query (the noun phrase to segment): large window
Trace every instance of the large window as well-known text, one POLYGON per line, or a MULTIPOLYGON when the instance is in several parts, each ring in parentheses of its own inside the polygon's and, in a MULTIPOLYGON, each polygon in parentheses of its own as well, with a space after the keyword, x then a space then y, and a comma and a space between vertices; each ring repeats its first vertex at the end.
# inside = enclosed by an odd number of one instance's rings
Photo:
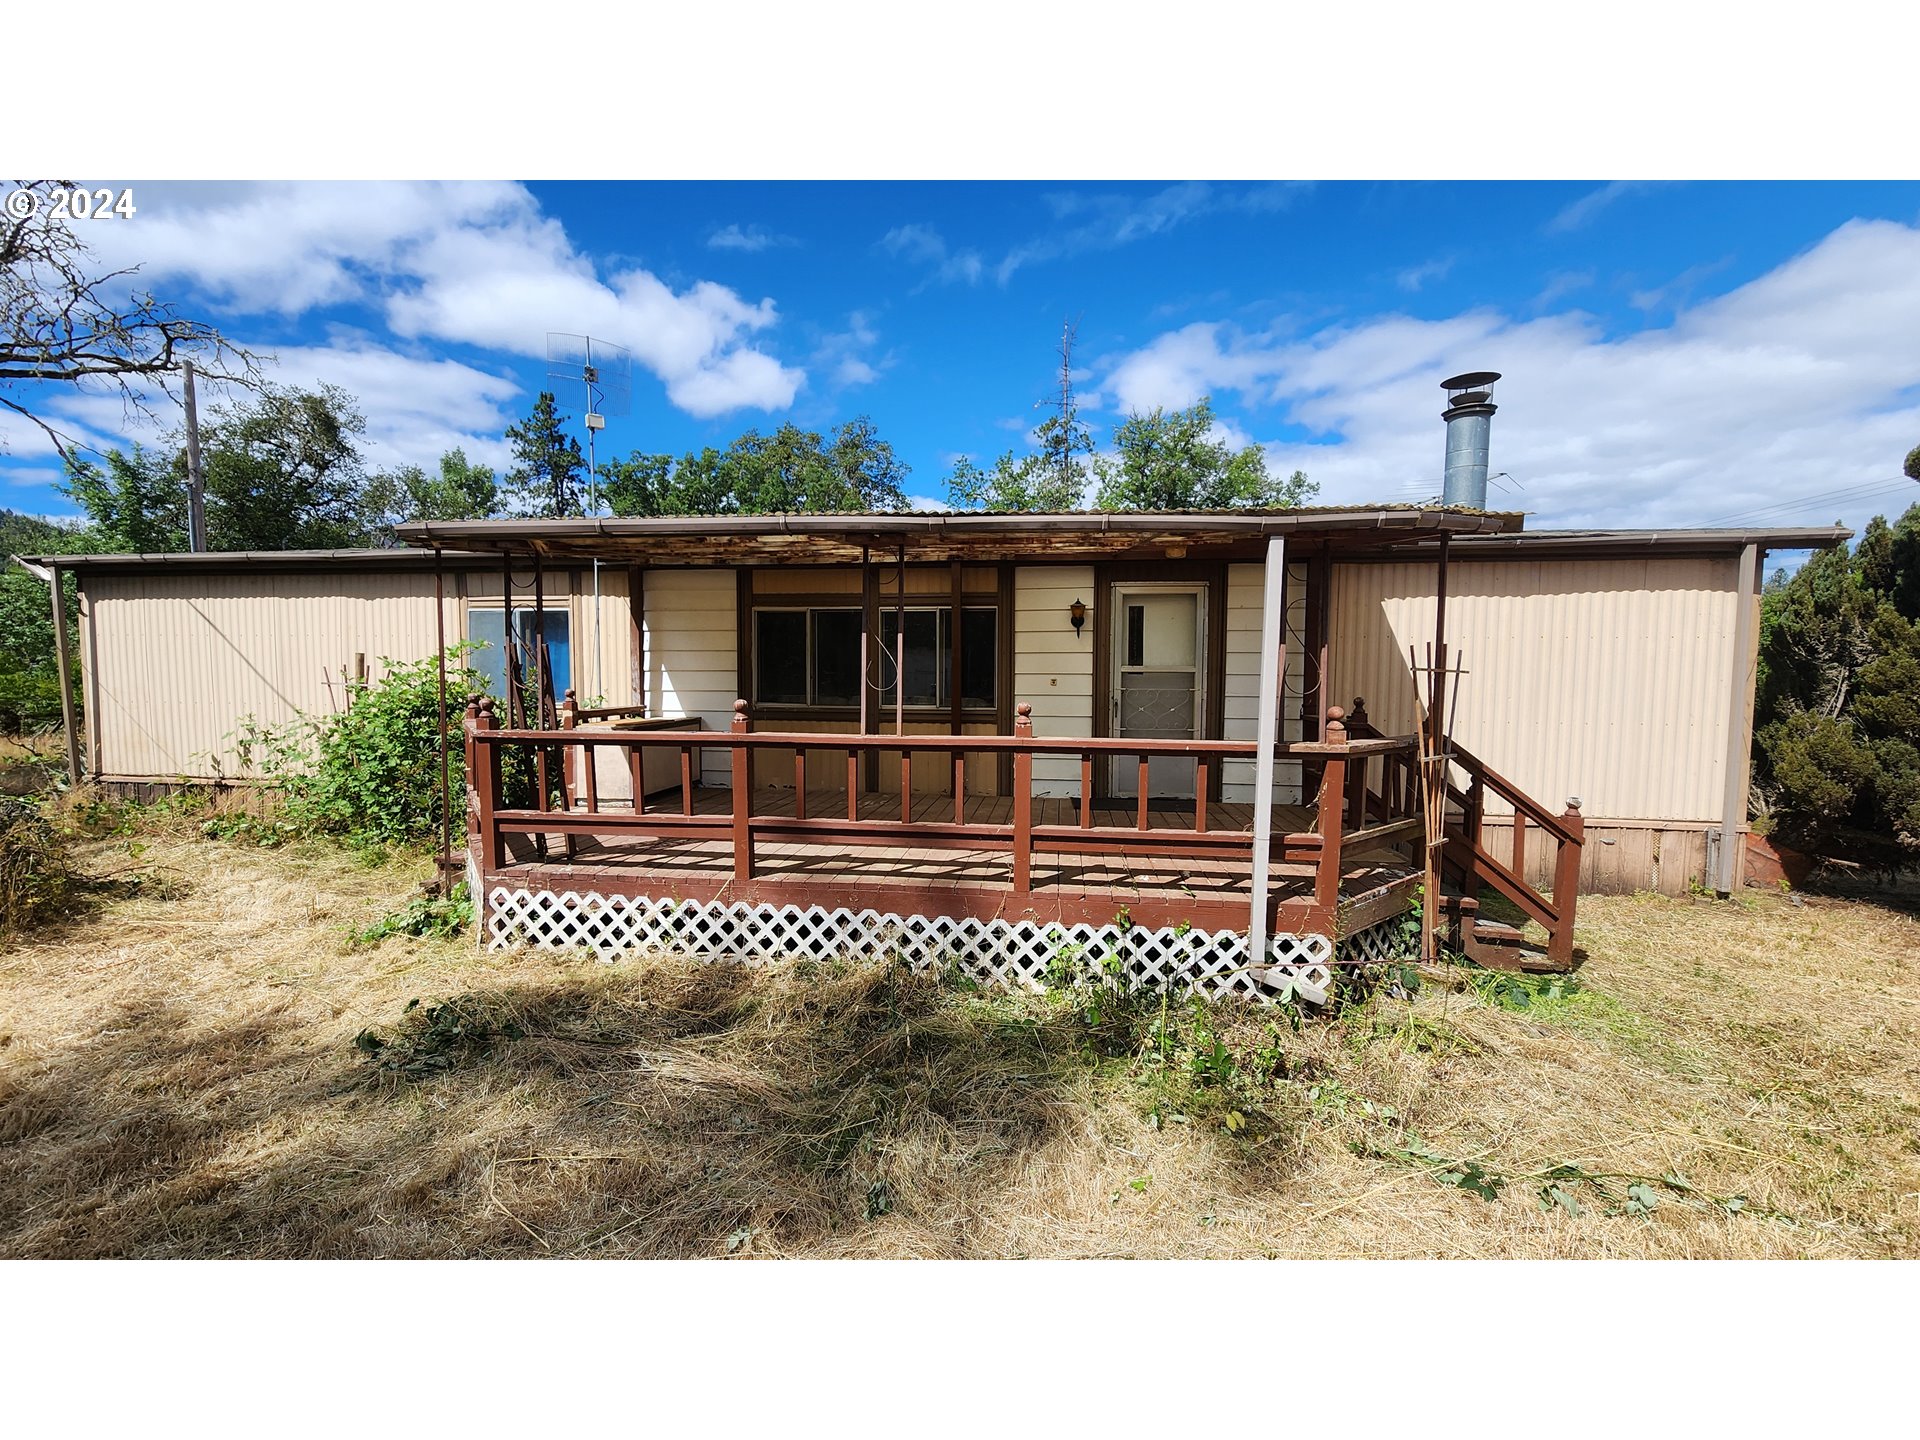
POLYGON ((860 613, 858 609, 757 609, 754 613, 754 700, 757 705, 817 706, 857 706, 859 702, 860 613))
MULTIPOLYGON (((755 706, 859 707, 861 611, 854 608, 762 608, 753 611, 753 672, 755 706)), ((909 607, 905 613, 905 706, 912 708, 951 708, 953 656, 952 611, 947 607, 909 607)), ((966 708, 993 708, 997 702, 998 612, 992 606, 967 607, 962 611, 960 651, 961 702, 966 708)), ((880 685, 877 703, 882 710, 895 705, 895 610, 882 605, 871 641, 880 685)))
MULTIPOLYGON (((948 708, 951 703, 953 640, 950 608, 908 608, 905 614, 904 690, 906 706, 948 708)), ((965 607, 962 612, 960 652, 961 701, 966 708, 992 708, 997 699, 997 611, 990 607, 965 607)), ((896 612, 883 606, 879 616, 879 631, 885 654, 882 664, 882 708, 895 704, 893 654, 896 647, 896 612)))
MULTIPOLYGON (((505 608, 470 607, 467 618, 468 640, 480 646, 470 658, 471 667, 485 677, 488 692, 498 698, 506 695, 506 658, 503 644, 505 608)), ((571 684, 569 612, 548 609, 540 617, 539 633, 544 637, 556 701, 571 684)), ((520 662, 530 686, 536 634, 536 612, 516 606, 513 614, 520 662)))

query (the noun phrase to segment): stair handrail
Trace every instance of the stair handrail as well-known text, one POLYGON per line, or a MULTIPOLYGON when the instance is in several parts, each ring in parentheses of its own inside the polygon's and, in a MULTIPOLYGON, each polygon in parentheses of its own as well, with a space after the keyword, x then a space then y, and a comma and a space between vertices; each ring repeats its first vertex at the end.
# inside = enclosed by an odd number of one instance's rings
MULTIPOLYGON (((1445 789, 1447 800, 1460 806, 1460 819, 1448 819, 1444 828, 1449 843, 1464 852, 1453 856, 1453 866, 1463 874, 1469 895, 1476 893, 1482 876, 1549 931, 1548 958, 1563 964, 1571 963, 1580 860, 1584 845, 1584 823, 1578 798, 1569 798, 1567 811, 1557 815, 1462 745, 1450 739, 1447 754, 1469 777, 1464 789, 1447 778, 1445 789), (1554 879, 1550 894, 1542 894, 1522 873, 1519 829, 1529 822, 1556 843, 1554 879), (1515 810, 1515 863, 1511 867, 1486 849, 1482 827, 1488 791, 1505 800, 1515 810)), ((1356 698, 1346 721, 1349 735, 1377 739, 1383 735, 1368 719, 1364 699, 1356 698)))
MULTIPOLYGON (((1505 799, 1514 809, 1525 811, 1531 821, 1553 834, 1563 842, 1578 845, 1583 844, 1583 827, 1577 829, 1570 825, 1565 815, 1556 815, 1456 741, 1450 745, 1450 757, 1484 786, 1505 799)), ((1569 801, 1570 809, 1577 813, 1580 804, 1576 798, 1569 801)), ((1450 784, 1450 793, 1465 799, 1464 793, 1450 784)))

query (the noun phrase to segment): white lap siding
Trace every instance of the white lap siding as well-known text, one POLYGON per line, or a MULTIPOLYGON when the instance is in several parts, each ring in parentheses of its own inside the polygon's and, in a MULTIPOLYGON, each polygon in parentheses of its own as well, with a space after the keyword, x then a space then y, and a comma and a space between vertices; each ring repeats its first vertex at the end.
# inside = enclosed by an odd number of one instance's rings
MULTIPOLYGON (((707 730, 724 731, 729 727, 738 690, 736 577, 733 569, 660 570, 646 571, 643 617, 643 668, 646 703, 650 716, 699 717, 707 730)), ((707 784, 729 783, 730 771, 728 752, 713 748, 702 753, 702 773, 707 784)))
MULTIPOLYGON (((1035 736, 1083 738, 1092 735, 1094 621, 1093 609, 1098 600, 1091 566, 1022 566, 1014 572, 1014 702, 1031 704, 1035 736), (1077 634, 1070 623, 1070 607, 1076 599, 1088 606, 1087 623, 1077 634)), ((1034 792, 1042 796, 1079 796, 1080 764, 1077 756, 1040 756, 1034 762, 1034 792)))
MULTIPOLYGON (((1265 567, 1261 564, 1236 564, 1228 567, 1225 639, 1225 678, 1223 702, 1223 739, 1255 739, 1260 685, 1260 648, 1265 567)), ((1288 742, 1303 739, 1300 711, 1304 680, 1306 566, 1294 563, 1288 567, 1287 664, 1281 704, 1281 739, 1288 742)), ((1228 760, 1222 770, 1222 800, 1232 803, 1249 803, 1254 797, 1254 763, 1249 760, 1228 760)), ((1275 767, 1276 801, 1283 804, 1300 804, 1301 778, 1299 762, 1285 760, 1275 767)))

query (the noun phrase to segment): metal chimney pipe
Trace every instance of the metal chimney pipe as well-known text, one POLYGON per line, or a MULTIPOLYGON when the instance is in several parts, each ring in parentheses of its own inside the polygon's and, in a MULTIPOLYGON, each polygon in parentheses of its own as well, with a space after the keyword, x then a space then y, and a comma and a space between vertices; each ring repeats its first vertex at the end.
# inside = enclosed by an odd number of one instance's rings
POLYGON ((1447 426, 1443 504, 1486 509, 1491 419, 1497 408, 1491 401, 1492 386, 1500 377, 1499 372, 1467 372, 1442 381, 1450 402, 1441 415, 1447 426))

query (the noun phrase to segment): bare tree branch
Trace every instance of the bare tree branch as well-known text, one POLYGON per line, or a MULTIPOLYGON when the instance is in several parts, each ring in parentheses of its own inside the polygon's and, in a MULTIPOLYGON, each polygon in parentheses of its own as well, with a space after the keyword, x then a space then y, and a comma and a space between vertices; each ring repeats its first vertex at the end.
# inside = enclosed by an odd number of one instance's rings
MULTIPOLYGON (((210 325, 184 316, 150 292, 129 288, 123 301, 114 294, 117 283, 136 275, 139 267, 98 271, 91 251, 73 226, 53 217, 53 194, 72 187, 66 182, 36 181, 18 184, 39 201, 29 217, 0 220, 0 389, 51 381, 88 389, 104 382, 142 415, 152 416, 138 382, 165 382, 190 358, 206 379, 257 390, 263 381, 258 358, 210 325)), ((11 396, 0 392, 0 404, 26 417, 49 435, 64 459, 75 442, 33 407, 33 401, 16 389, 11 396)))

